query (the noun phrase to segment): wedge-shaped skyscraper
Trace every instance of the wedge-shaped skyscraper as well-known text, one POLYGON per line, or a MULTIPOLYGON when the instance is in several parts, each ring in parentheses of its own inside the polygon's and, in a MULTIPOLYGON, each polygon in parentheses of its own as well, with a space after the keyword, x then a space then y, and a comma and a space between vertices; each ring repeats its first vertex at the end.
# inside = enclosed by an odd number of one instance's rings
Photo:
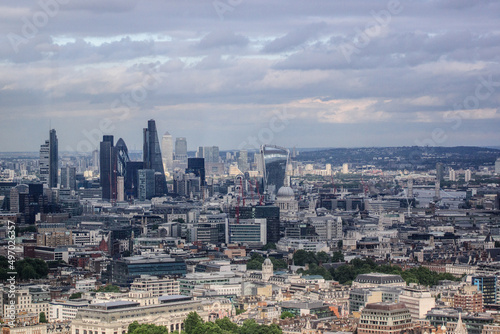
POLYGON ((276 194, 279 189, 284 185, 286 174, 286 169, 288 161, 289 151, 284 148, 272 145, 265 145, 261 147, 261 153, 263 166, 264 180, 264 189, 266 194, 271 197, 276 194))

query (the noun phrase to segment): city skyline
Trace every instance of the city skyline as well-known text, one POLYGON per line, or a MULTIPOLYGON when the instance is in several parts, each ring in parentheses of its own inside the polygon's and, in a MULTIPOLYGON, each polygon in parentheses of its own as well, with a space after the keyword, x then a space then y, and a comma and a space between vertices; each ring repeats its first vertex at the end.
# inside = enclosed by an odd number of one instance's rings
POLYGON ((90 152, 98 147, 103 134, 123 138, 131 150, 142 147, 142 136, 136 125, 155 118, 159 134, 170 132, 173 137, 187 137, 190 152, 200 146, 219 146, 221 150, 256 149, 265 144, 287 147, 329 147, 406 146, 495 146, 498 142, 500 77, 497 14, 500 10, 498 2, 450 1, 392 1, 378 3, 362 0, 351 2, 317 2, 313 5, 294 0, 283 6, 279 3, 258 1, 194 1, 187 3, 156 1, 145 3, 136 0, 82 3, 52 0, 51 7, 32 2, 7 0, 2 5, 0 52, 0 152, 36 150, 49 128, 57 128, 61 151, 90 152), (11 140, 18 137, 31 140, 11 140))

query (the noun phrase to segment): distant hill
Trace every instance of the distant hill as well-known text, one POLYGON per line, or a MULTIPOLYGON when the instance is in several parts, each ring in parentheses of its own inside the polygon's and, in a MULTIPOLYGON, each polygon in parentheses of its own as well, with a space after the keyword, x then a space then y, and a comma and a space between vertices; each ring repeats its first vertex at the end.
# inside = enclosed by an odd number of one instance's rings
POLYGON ((441 162, 447 166, 455 166, 458 168, 477 168, 481 166, 493 165, 495 161, 500 155, 500 149, 480 147, 470 147, 466 146, 450 147, 425 147, 413 146, 411 147, 384 147, 350 148, 339 148, 321 149, 314 151, 300 151, 300 154, 293 160, 305 162, 314 162, 331 163, 335 165, 339 165, 343 163, 350 163, 356 165, 370 164, 382 168, 396 169, 401 168, 426 169, 434 168, 437 162, 441 162))

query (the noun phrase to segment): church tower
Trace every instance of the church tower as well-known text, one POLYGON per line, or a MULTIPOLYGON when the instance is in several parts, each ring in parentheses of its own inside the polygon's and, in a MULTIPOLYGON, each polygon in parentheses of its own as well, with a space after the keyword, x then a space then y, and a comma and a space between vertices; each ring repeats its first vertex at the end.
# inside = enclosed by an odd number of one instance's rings
POLYGON ((267 282, 273 274, 273 265, 270 259, 268 258, 267 257, 262 266, 262 280, 267 282))

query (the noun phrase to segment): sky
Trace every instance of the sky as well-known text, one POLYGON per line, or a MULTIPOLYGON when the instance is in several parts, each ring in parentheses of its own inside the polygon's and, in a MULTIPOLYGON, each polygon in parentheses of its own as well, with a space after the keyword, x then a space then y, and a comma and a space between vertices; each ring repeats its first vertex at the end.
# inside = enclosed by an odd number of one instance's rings
POLYGON ((162 0, 3 0, 0 4, 0 151, 36 151, 48 137, 50 127, 57 130, 60 151, 89 152, 97 147, 104 134, 124 138, 129 150, 142 149, 142 130, 150 119, 155 119, 160 137, 167 131, 174 137, 186 137, 190 151, 202 146, 219 146, 221 150, 254 149, 266 143, 289 147, 330 147, 499 145, 500 114, 498 107, 500 100, 500 2, 495 0, 392 0, 388 1, 346 0, 194 0, 184 1, 162 0))

